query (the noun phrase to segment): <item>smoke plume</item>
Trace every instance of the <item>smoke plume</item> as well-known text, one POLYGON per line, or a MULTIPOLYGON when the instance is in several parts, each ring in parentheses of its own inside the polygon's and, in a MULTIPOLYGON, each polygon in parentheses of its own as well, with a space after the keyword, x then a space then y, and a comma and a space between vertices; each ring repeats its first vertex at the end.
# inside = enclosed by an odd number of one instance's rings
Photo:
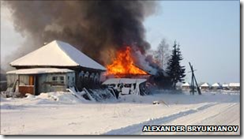
POLYGON ((133 1, 111 0, 77 1, 66 1, 4 1, 3 4, 9 8, 12 14, 15 29, 25 37, 27 41, 31 41, 31 44, 26 44, 19 50, 23 50, 23 54, 27 53, 37 47, 42 46, 44 42, 50 42, 53 40, 59 40, 67 42, 76 47, 83 52, 97 61, 105 65, 109 63, 111 58, 109 54, 126 45, 130 46, 135 45, 139 48, 142 54, 151 47, 145 40, 143 22, 145 18, 155 12, 156 1, 133 1))

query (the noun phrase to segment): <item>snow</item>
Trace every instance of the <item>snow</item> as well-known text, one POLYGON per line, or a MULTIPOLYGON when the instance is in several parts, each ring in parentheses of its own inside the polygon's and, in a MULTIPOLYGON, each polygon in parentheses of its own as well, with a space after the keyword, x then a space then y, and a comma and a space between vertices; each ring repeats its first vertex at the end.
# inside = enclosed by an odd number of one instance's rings
POLYGON ((191 85, 187 82, 181 85, 183 87, 189 87, 191 85))
POLYGON ((108 135, 146 135, 150 134, 157 135, 164 134, 162 135, 174 134, 178 135, 207 134, 217 135, 232 134, 239 135, 241 129, 236 133, 225 133, 221 132, 209 133, 171 132, 167 133, 163 132, 151 133, 152 132, 143 133, 142 130, 143 125, 196 125, 200 124, 207 125, 212 125, 216 124, 221 125, 240 125, 240 92, 213 92, 205 93, 202 95, 189 95, 189 93, 177 94, 163 93, 159 90, 156 94, 147 96, 129 95, 122 96, 118 99, 111 99, 101 102, 92 102, 78 98, 70 92, 59 92, 43 93, 38 96, 33 96, 29 94, 26 98, 1 98, 1 134, 14 135, 19 134, 38 135, 42 134, 49 135, 95 135, 99 134, 108 135), (156 100, 157 104, 153 104, 156 100))
POLYGON ((205 83, 200 86, 202 87, 207 87, 211 86, 207 83, 205 83))
POLYGON ((69 44, 61 41, 55 40, 48 44, 24 56, 10 63, 11 66, 79 66, 89 68, 102 70, 106 70, 107 69, 80 51, 69 44))
POLYGON ((222 87, 229 87, 229 84, 222 84, 222 87))
POLYGON ((211 86, 214 87, 221 87, 221 84, 217 83, 215 83, 211 86))
POLYGON ((66 69, 50 68, 34 68, 30 69, 22 69, 10 71, 7 72, 7 74, 36 74, 51 73, 62 73, 75 72, 72 70, 66 69))
POLYGON ((232 87, 240 87, 240 83, 229 83, 229 86, 232 87))

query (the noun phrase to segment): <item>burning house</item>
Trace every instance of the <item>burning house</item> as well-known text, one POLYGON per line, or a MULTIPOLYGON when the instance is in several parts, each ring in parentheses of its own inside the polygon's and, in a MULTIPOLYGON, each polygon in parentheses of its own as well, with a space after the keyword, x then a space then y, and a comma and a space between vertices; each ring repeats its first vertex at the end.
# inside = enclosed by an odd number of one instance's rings
POLYGON ((148 87, 152 85, 151 83, 154 82, 155 84, 155 80, 154 78, 158 76, 157 73, 158 71, 149 65, 150 63, 145 61, 142 63, 139 58, 142 58, 144 61, 144 57, 136 55, 138 52, 133 49, 133 47, 127 46, 123 47, 125 48, 118 50, 115 57, 112 61, 112 63, 106 66, 107 70, 106 75, 105 75, 107 79, 103 84, 114 88, 119 91, 121 95, 133 94, 144 95, 149 93, 148 87))
MULTIPOLYGON (((88 88, 99 87, 99 81, 101 73, 107 70, 105 77, 107 79, 112 78, 136 78, 147 79, 164 84, 164 76, 162 70, 155 66, 153 62, 146 58, 147 51, 150 50, 150 45, 145 39, 145 29, 143 25, 144 20, 155 12, 158 4, 154 1, 107 1, 98 0, 94 1, 50 1, 46 2, 40 1, 30 1, 26 2, 10 1, 4 1, 5 5, 15 12, 12 12, 13 23, 18 32, 25 36, 27 41, 19 50, 26 52, 30 50, 38 44, 45 42, 49 42, 56 39, 62 40, 71 44, 58 41, 54 41, 27 55, 12 62, 11 66, 17 69, 50 68, 66 69, 74 71, 75 77, 75 85, 79 91, 84 87, 88 88), (41 17, 37 20, 32 17, 41 17), (62 7, 60 8, 52 8, 54 7, 62 7), (101 65, 94 61, 98 61, 101 65), (150 78, 153 76, 158 78, 150 78)), ((21 54, 20 52, 16 52, 13 57, 21 54)), ((18 71, 11 73, 18 75, 18 71)), ((41 73, 51 75, 51 73, 41 73)), ((63 72, 62 74, 67 74, 63 72)))
POLYGON ((7 82, 9 87, 16 88, 21 93, 26 93, 38 94, 42 92, 55 91, 59 90, 62 91, 70 87, 75 86, 80 91, 83 87, 90 88, 97 88, 100 84, 100 77, 101 73, 107 69, 101 65, 75 48, 69 44, 64 42, 55 40, 48 44, 20 58, 10 63, 11 66, 16 68, 18 70, 7 72, 7 82))

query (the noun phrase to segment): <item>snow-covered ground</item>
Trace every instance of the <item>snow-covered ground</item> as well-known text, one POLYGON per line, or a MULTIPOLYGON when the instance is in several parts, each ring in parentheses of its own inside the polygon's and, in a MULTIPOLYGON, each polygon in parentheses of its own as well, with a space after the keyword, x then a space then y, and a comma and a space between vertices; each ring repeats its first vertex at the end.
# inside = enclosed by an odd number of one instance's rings
POLYGON ((174 94, 164 93, 145 96, 130 95, 122 96, 118 100, 114 99, 107 100, 103 102, 91 102, 84 100, 78 99, 68 92, 54 92, 46 94, 42 94, 38 96, 29 96, 26 98, 21 99, 13 98, 1 98, 1 134, 9 135, 24 134, 33 135, 37 134, 54 135, 95 135, 99 134, 112 135, 136 135, 141 134, 146 135, 151 134, 155 135, 166 134, 222 134, 232 134, 239 135, 241 129, 236 132, 223 133, 223 132, 208 133, 204 132, 199 133, 181 132, 151 132, 143 133, 141 128, 145 125, 228 125, 240 125, 240 92, 212 93, 205 93, 202 95, 189 95, 188 93, 178 94, 174 94), (160 103, 154 105, 153 102, 160 103))

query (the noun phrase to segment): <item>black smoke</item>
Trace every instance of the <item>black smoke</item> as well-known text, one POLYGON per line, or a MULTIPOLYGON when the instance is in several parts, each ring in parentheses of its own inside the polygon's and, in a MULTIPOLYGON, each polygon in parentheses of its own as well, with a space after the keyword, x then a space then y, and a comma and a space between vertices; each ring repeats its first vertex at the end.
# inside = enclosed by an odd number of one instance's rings
POLYGON ((4 1, 3 5, 8 7, 11 11, 15 29, 25 37, 27 42, 15 53, 27 53, 35 48, 42 46, 44 42, 50 42, 53 40, 59 40, 67 42, 76 47, 97 61, 105 65, 109 63, 110 55, 108 54, 108 50, 114 51, 126 45, 133 46, 137 46, 140 50, 142 54, 151 47, 145 39, 145 30, 143 24, 145 18, 155 12, 156 5, 156 1, 138 1, 134 0, 132 1, 112 0, 70 1, 27 1, 4 1), (29 40, 31 43, 27 44, 29 40))

